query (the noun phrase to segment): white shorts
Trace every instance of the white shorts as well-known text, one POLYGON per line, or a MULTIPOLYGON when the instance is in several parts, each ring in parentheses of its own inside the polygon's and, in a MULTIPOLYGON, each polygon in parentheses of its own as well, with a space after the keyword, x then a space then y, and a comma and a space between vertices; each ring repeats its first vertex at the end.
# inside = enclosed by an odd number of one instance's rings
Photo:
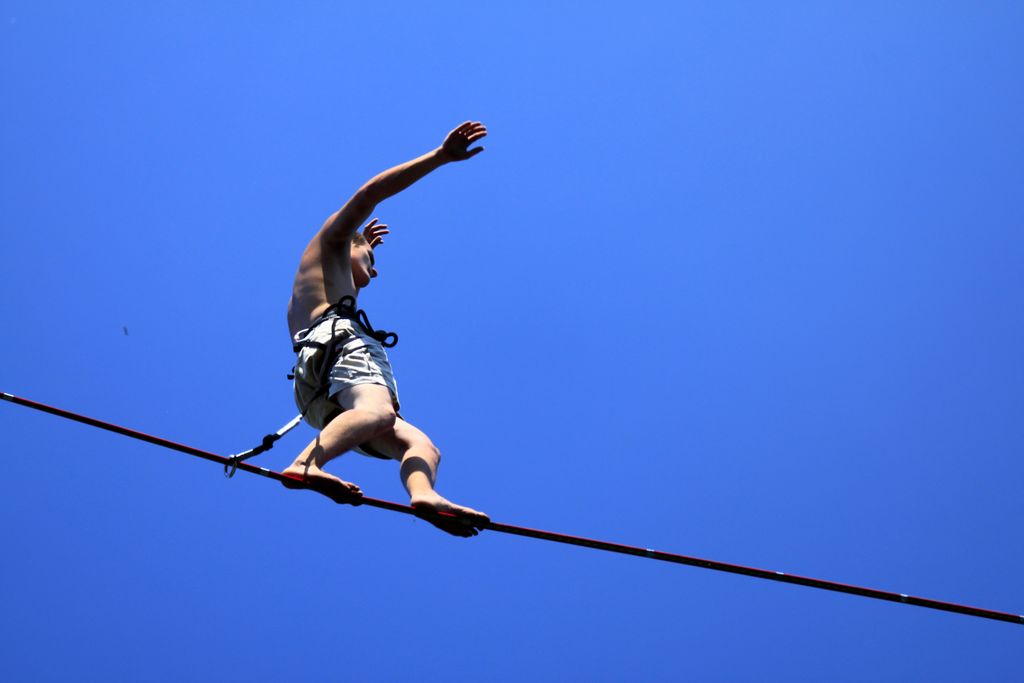
POLYGON ((356 321, 342 317, 330 317, 295 335, 294 343, 315 342, 304 346, 298 351, 294 373, 294 395, 296 403, 308 424, 320 430, 342 410, 332 398, 347 387, 363 384, 376 384, 388 388, 396 413, 400 408, 397 385, 389 359, 381 343, 367 334, 356 321))

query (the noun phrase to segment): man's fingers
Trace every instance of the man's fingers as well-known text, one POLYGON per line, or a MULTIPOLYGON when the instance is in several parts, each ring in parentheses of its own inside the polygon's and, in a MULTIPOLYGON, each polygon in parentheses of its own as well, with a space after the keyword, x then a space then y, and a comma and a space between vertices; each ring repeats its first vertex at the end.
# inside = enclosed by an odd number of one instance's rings
POLYGON ((486 130, 481 132, 477 132, 470 135, 467 139, 470 144, 484 137, 487 135, 486 130))
POLYGON ((468 135, 473 134, 481 130, 486 131, 486 127, 479 121, 466 121, 455 128, 452 132, 454 133, 468 135))
POLYGON ((383 243, 383 236, 390 234, 390 231, 387 224, 379 223, 374 225, 369 226, 364 230, 364 234, 371 248, 378 246, 383 243))
POLYGON ((476 155, 483 151, 484 151, 484 147, 478 147, 470 150, 467 150, 467 154, 466 159, 471 158, 476 155))

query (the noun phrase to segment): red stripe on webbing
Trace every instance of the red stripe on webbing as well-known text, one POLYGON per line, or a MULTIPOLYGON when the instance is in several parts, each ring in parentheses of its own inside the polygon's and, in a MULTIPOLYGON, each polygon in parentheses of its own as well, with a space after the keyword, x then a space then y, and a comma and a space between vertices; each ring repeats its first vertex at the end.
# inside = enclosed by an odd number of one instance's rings
MULTIPOLYGON (((1024 624, 1024 615, 1015 614, 962 605, 780 572, 749 567, 565 534, 516 526, 494 522, 489 522, 476 527, 503 533, 681 564, 871 598, 908 604, 922 607, 1012 623, 1024 624)), ((22 398, 6 393, 0 393, 0 398, 20 405, 222 464, 228 464, 231 460, 217 454, 22 398)), ((426 516, 411 507, 387 501, 364 497, 354 498, 326 487, 309 485, 300 478, 255 466, 245 462, 238 462, 238 470, 280 481, 286 481, 321 494, 341 504, 364 505, 415 516, 426 516)), ((436 513, 437 517, 461 521, 458 516, 447 513, 436 513)))

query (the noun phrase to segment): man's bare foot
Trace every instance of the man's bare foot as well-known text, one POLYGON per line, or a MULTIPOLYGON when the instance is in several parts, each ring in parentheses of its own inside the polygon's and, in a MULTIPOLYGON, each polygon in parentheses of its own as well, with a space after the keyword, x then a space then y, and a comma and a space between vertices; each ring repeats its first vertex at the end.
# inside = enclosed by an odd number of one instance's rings
POLYGON ((286 488, 314 488, 326 490, 343 490, 347 495, 356 496, 362 496, 362 491, 358 485, 343 480, 322 470, 313 463, 305 464, 295 462, 281 473, 302 479, 302 483, 293 480, 281 481, 286 488))
POLYGON ((478 534, 478 529, 486 525, 490 520, 486 514, 467 507, 452 503, 435 492, 411 495, 411 505, 417 512, 422 513, 422 517, 437 527, 451 534, 464 537, 474 536, 478 534), (436 513, 447 513, 440 516, 436 513))

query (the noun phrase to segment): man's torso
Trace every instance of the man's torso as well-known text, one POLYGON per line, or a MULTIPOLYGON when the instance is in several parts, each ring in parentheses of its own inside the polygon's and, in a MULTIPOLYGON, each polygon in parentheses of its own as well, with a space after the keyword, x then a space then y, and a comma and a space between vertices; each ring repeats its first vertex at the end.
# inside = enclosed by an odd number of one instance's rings
POLYGON ((349 245, 329 245, 318 234, 309 244, 303 254, 296 274, 288 307, 288 323, 291 336, 308 327, 333 304, 345 296, 358 297, 358 290, 355 286, 352 274, 349 245))

